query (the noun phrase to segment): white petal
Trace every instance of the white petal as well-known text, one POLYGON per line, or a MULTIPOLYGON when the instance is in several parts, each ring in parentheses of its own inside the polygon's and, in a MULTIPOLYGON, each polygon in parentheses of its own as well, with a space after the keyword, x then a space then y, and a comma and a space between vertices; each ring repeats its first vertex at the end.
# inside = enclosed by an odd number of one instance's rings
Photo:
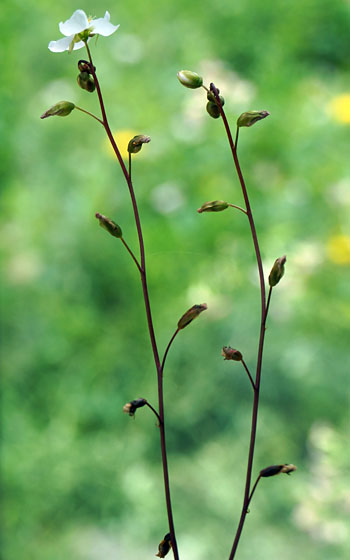
POLYGON ((69 46, 73 39, 74 39, 74 35, 70 35, 72 36, 62 38, 56 41, 51 41, 48 46, 49 50, 53 52, 63 52, 69 49, 69 46))
POLYGON ((99 18, 90 22, 90 24, 93 28, 93 32, 100 35, 104 36, 108 36, 114 33, 119 27, 119 25, 115 26, 114 25, 110 23, 110 15, 108 11, 106 11, 104 18, 99 18))
MULTIPOLYGON (((81 41, 78 41, 80 42, 74 44, 73 50, 77 50, 82 48, 85 47, 85 42, 81 41)), ((89 38, 87 42, 89 42, 90 38, 89 38)))
POLYGON ((70 19, 65 22, 60 22, 59 26, 60 32, 64 35, 68 36, 79 33, 88 28, 89 24, 87 16, 83 10, 76 10, 73 14, 70 19))

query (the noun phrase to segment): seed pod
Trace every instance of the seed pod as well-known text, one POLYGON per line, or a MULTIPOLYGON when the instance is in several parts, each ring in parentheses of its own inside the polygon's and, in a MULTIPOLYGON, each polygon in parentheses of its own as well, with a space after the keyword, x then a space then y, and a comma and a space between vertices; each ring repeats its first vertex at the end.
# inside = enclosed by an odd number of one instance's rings
POLYGON ((217 104, 212 102, 208 102, 206 106, 206 109, 208 113, 212 118, 216 119, 220 117, 220 110, 217 104))
POLYGON ((140 398, 127 403, 123 406, 123 411, 131 416, 134 416, 137 409, 142 407, 146 405, 147 403, 146 399, 140 398))
POLYGON ((122 230, 119 225, 105 216, 97 212, 95 216, 99 221, 100 226, 110 233, 113 236, 117 238, 122 238, 122 230))
POLYGON ((72 103, 67 101, 60 101, 53 106, 44 113, 40 118, 43 119, 47 118, 51 116, 66 116, 70 114, 76 106, 72 103))
POLYGON ((249 127, 270 115, 271 114, 267 111, 249 111, 241 114, 237 121, 237 126, 240 127, 249 127))
POLYGON ((151 141, 151 137, 144 135, 137 135, 130 140, 128 146, 128 152, 132 154, 138 153, 141 149, 143 144, 148 143, 151 141))
POLYGON ((194 320, 192 319, 194 319, 199 316, 201 312, 207 309, 207 304, 203 304, 195 305, 188 310, 179 320, 177 325, 179 330, 183 329, 184 328, 194 320))
POLYGON ((234 349, 229 346, 224 346, 222 350, 222 357, 223 355, 225 360, 242 361, 243 357, 240 351, 234 349))
POLYGON ((171 538, 170 533, 167 533, 164 537, 164 539, 159 543, 158 548, 158 553, 155 555, 160 558, 164 558, 168 553, 169 552, 172 545, 171 544, 171 538))
POLYGON ((93 78, 88 72, 84 71, 77 76, 77 82, 79 86, 80 87, 85 90, 91 93, 95 91, 95 83, 93 78))
POLYGON ((273 465, 263 469, 260 472, 260 476, 263 477, 268 477, 275 476, 279 474, 284 473, 289 475, 292 472, 297 470, 296 466, 292 464, 282 464, 280 465, 273 465))
POLYGON ((209 201, 204 203, 197 211, 198 213, 209 212, 219 212, 224 210, 228 208, 229 204, 225 201, 217 200, 213 201, 209 201))
POLYGON ((272 287, 276 286, 279 282, 283 276, 285 271, 284 266, 286 262, 286 256, 282 256, 284 257, 277 258, 273 266, 269 275, 269 285, 272 287))

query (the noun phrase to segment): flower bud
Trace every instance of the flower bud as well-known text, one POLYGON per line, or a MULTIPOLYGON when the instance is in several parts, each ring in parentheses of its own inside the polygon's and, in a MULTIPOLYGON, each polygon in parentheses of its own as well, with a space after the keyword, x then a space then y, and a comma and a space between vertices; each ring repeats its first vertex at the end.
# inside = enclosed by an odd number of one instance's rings
POLYGON ((224 210, 228 208, 229 204, 225 201, 215 200, 217 201, 213 201, 205 202, 197 211, 198 213, 209 212, 219 212, 224 210))
POLYGON ((146 405, 147 403, 146 399, 140 398, 127 403, 123 406, 123 411, 131 416, 134 416, 137 409, 142 407, 146 405))
POLYGON ((249 111, 241 114, 237 121, 237 126, 240 127, 249 127, 270 115, 271 114, 267 111, 249 111))
POLYGON ((188 70, 182 70, 177 73, 177 77, 181 84, 188 88, 193 89, 195 89, 201 87, 203 83, 203 78, 196 73, 188 70))
POLYGON ((43 119, 47 118, 51 116, 66 116, 70 114, 76 106, 72 103, 67 101, 60 101, 53 106, 44 113, 40 118, 43 119))
POLYGON ((285 271, 284 266, 286 262, 286 256, 284 256, 280 258, 277 258, 273 266, 269 275, 269 285, 272 287, 276 286, 279 282, 283 276, 285 271))
POLYGON ((164 539, 159 543, 158 548, 158 553, 155 555, 160 558, 164 558, 168 553, 169 552, 172 545, 171 544, 171 537, 170 533, 167 533, 164 537, 164 539))
POLYGON ((93 78, 87 71, 83 71, 78 75, 77 80, 78 85, 83 89, 91 93, 95 91, 95 83, 93 78))
POLYGON ((141 149, 143 144, 148 143, 152 140, 149 136, 141 135, 137 135, 130 140, 128 146, 128 152, 131 154, 138 153, 141 149))
MULTIPOLYGON (((90 73, 91 67, 89 62, 85 60, 79 60, 78 63, 78 68, 80 72, 86 72, 90 73)), ((95 66, 94 69, 95 71, 95 66)))
POLYGON ((225 360, 242 361, 243 357, 240 351, 234 349, 229 346, 224 346, 222 350, 222 357, 223 355, 225 360))
MULTIPOLYGON (((213 91, 208 91, 207 94, 207 100, 217 105, 218 104, 217 99, 213 91)), ((225 100, 223 96, 219 95, 220 102, 223 107, 225 103, 225 100)), ((218 94, 219 94, 220 90, 218 88, 217 90, 218 94)))
POLYGON ((102 227, 107 231, 113 236, 117 238, 122 238, 122 231, 119 225, 116 224, 116 223, 105 216, 97 212, 95 216, 99 221, 101 227, 102 227))
POLYGON ((263 469, 260 472, 260 476, 263 477, 267 477, 274 476, 279 474, 284 473, 289 475, 292 472, 297 470, 296 466, 292 464, 283 464, 281 465, 273 465, 263 469))
POLYGON ((220 111, 219 107, 216 103, 210 102, 208 102, 206 106, 206 109, 208 113, 211 117, 216 119, 220 117, 220 111))
POLYGON ((179 330, 183 329, 197 317, 199 316, 201 312, 207 309, 207 304, 203 304, 195 305, 188 310, 179 320, 177 325, 179 330))

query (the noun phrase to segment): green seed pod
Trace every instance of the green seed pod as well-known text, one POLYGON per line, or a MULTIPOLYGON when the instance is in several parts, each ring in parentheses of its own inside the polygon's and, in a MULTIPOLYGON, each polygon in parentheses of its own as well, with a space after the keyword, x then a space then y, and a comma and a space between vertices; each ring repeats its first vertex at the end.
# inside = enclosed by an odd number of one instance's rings
POLYGON ((212 118, 216 119, 220 117, 220 110, 217 104, 212 102, 208 102, 206 106, 206 109, 208 113, 212 118))
POLYGON ((213 201, 205 202, 197 211, 198 213, 209 212, 219 212, 224 210, 228 208, 230 206, 229 205, 226 201, 217 200, 213 201))
MULTIPOLYGON (((217 100, 213 92, 211 91, 210 90, 207 94, 207 97, 208 101, 213 102, 211 103, 217 104, 217 100)), ((224 106, 225 102, 225 100, 223 96, 219 95, 219 98, 222 106, 224 106)), ((219 94, 219 92, 221 90, 217 90, 219 94)))
POLYGON ((85 90, 91 93, 95 91, 95 83, 93 78, 88 72, 84 71, 85 72, 80 72, 80 73, 77 77, 77 82, 79 86, 80 87, 85 90))
POLYGON ((286 256, 277 259, 276 260, 273 266, 269 275, 269 285, 272 287, 276 286, 279 282, 283 276, 285 271, 284 266, 286 262, 286 256))
POLYGON ((76 106, 72 103, 67 101, 62 101, 57 103, 45 112, 40 118, 42 119, 47 118, 51 116, 66 116, 70 114, 76 106))
POLYGON ((188 88, 193 89, 195 89, 201 87, 203 83, 203 78, 196 73, 188 70, 182 70, 177 73, 177 77, 181 84, 188 88))
POLYGON ((119 225, 116 224, 116 223, 105 216, 99 213, 94 214, 99 221, 100 225, 100 226, 110 233, 113 236, 117 238, 122 238, 122 230, 119 225))
POLYGON ((237 126, 240 127, 249 127, 270 115, 271 114, 267 111, 249 111, 241 114, 237 121, 237 126))
POLYGON ((194 319, 199 316, 201 312, 207 309, 207 304, 203 304, 195 305, 190 308, 179 320, 177 325, 179 330, 183 329, 184 328, 194 320, 192 319, 194 319))

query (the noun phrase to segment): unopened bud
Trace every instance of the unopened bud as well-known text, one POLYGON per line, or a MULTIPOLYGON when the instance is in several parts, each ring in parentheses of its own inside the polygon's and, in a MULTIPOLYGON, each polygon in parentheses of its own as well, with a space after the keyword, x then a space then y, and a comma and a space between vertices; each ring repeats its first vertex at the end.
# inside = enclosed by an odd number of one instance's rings
POLYGON ((209 212, 219 212, 224 210, 228 208, 229 204, 225 201, 215 200, 217 201, 213 201, 205 202, 197 211, 198 213, 209 212))
POLYGON ((224 346, 222 350, 222 357, 223 355, 225 360, 242 361, 243 357, 240 351, 234 349, 229 346, 224 346))
POLYGON ((284 473, 289 475, 292 472, 297 470, 296 466, 292 464, 283 464, 281 465, 273 465, 263 469, 260 472, 260 476, 263 477, 269 477, 284 473))
POLYGON ((128 152, 132 154, 138 153, 141 149, 143 144, 148 143, 152 140, 149 136, 141 135, 137 135, 130 140, 128 146, 128 152))
POLYGON ((193 89, 195 89, 201 87, 203 83, 203 78, 196 73, 188 70, 182 70, 177 73, 177 77, 181 84, 188 88, 193 89))
POLYGON ((77 82, 79 86, 80 87, 85 90, 91 93, 95 91, 95 83, 93 77, 86 71, 82 71, 77 77, 77 82))
POLYGON ((107 231, 113 236, 117 238, 122 238, 122 230, 119 225, 105 216, 97 212, 95 216, 99 221, 100 226, 104 228, 107 231))
POLYGON ((169 552, 172 545, 171 544, 171 537, 170 533, 167 533, 164 537, 164 539, 159 543, 158 548, 158 553, 155 555, 160 558, 164 558, 168 553, 169 552))
MULTIPOLYGON (((211 102, 218 105, 218 102, 216 97, 213 91, 208 91, 207 94, 207 100, 211 102)), ((219 97, 221 105, 224 106, 225 102, 225 100, 223 96, 219 95, 219 97)), ((219 94, 220 90, 218 89, 216 89, 217 93, 219 94)))
POLYGON ((276 286, 279 282, 283 276, 285 271, 284 266, 286 262, 286 256, 282 256, 284 257, 277 258, 273 266, 269 275, 269 285, 272 287, 276 286))
POLYGON ((208 113, 211 117, 216 119, 220 117, 220 111, 219 107, 216 103, 210 102, 208 102, 206 106, 206 109, 208 113))
POLYGON ((134 416, 137 409, 142 407, 146 405, 147 403, 146 399, 140 398, 141 399, 136 399, 130 402, 125 404, 123 407, 123 411, 131 416, 134 416))
POLYGON ((40 118, 43 119, 47 118, 51 116, 66 116, 70 114, 76 106, 72 103, 67 101, 60 101, 53 106, 44 113, 40 118))
POLYGON ((195 305, 190 308, 180 319, 177 325, 179 330, 184 328, 189 324, 205 310, 207 309, 207 304, 203 304, 195 305))
POLYGON ((249 111, 241 114, 237 121, 237 126, 240 127, 249 127, 270 115, 271 114, 267 111, 249 111))

